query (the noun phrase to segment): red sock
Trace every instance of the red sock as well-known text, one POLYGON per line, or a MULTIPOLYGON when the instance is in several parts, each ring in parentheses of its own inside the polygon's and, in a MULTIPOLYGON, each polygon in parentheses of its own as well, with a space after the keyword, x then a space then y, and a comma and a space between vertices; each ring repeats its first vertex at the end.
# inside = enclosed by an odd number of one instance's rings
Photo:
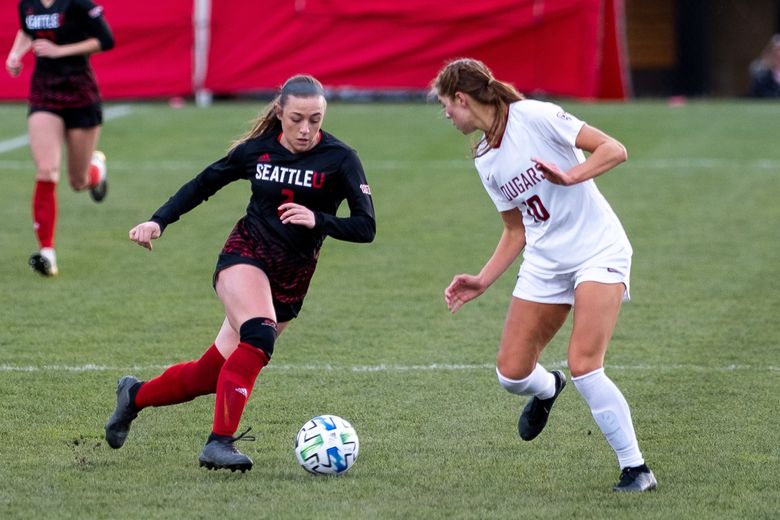
POLYGON ((159 376, 143 383, 137 392, 134 403, 139 410, 149 406, 165 406, 189 401, 201 395, 211 394, 216 391, 219 374, 225 360, 215 345, 214 344, 197 360, 174 365, 168 368, 159 376))
POLYGON ((54 247, 54 237, 57 214, 57 206, 56 191, 57 183, 49 181, 44 181, 36 180, 33 198, 33 222, 34 228, 39 244, 41 248, 49 248, 54 247))
POLYGON ((269 359, 265 352, 246 343, 239 343, 236 351, 228 358, 220 372, 218 382, 213 427, 213 433, 220 435, 232 436, 237 430, 244 408, 253 388, 254 383, 261 369, 268 363, 269 359))

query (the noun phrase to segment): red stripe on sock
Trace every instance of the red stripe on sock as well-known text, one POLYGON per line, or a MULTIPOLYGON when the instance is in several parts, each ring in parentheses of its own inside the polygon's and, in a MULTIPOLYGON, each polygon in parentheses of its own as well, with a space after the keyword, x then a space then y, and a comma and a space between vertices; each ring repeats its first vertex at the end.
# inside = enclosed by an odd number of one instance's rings
POLYGON ((38 180, 35 184, 32 209, 34 230, 39 243, 40 248, 50 248, 54 247, 54 239, 57 216, 56 182, 38 180))
POLYGON ((201 395, 207 395, 215 392, 220 371, 226 361, 213 343, 210 348, 197 360, 174 365, 168 368, 160 375, 143 383, 137 392, 134 404, 139 409, 151 406, 165 406, 189 401, 201 395))
POLYGON ((261 370, 269 361, 268 356, 261 350, 244 343, 239 343, 237 348, 226 361, 220 372, 217 389, 213 427, 213 433, 220 435, 232 436, 237 430, 244 408, 253 388, 257 376, 261 370))

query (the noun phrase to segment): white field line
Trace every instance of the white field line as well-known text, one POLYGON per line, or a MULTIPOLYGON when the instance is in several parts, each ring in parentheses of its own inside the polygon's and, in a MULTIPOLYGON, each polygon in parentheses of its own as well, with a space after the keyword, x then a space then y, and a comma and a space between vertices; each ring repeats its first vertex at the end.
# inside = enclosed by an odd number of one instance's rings
MULTIPOLYGON (((0 141, 0 154, 27 146, 28 142, 28 135, 21 135, 10 139, 0 141)), ((105 109, 104 114, 104 120, 110 120, 125 116, 131 113, 132 109, 130 105, 117 105, 105 109)))
MULTIPOLYGON (((469 371, 493 371, 495 366, 491 364, 447 364, 433 363, 424 365, 409 365, 387 364, 370 365, 296 364, 271 364, 265 370, 294 373, 315 372, 392 373, 405 372, 446 372, 469 371)), ((780 372, 780 366, 761 366, 742 364, 719 365, 673 364, 654 365, 648 364, 626 365, 608 365, 606 370, 629 371, 643 371, 656 372, 685 371, 701 373, 723 373, 743 371, 766 372, 780 372)), ((75 373, 92 372, 140 373, 144 372, 162 370, 171 365, 160 365, 113 366, 92 364, 76 365, 18 365, 5 363, 0 365, 0 372, 71 372, 75 373)), ((565 362, 559 361, 545 364, 549 368, 565 368, 565 362)))
MULTIPOLYGON (((631 160, 619 168, 626 169, 666 170, 684 174, 687 171, 720 168, 731 168, 746 171, 780 172, 780 159, 756 159, 745 161, 726 159, 692 158, 679 160, 665 159, 631 160)), ((112 171, 173 171, 197 173, 207 166, 207 161, 179 160, 145 161, 125 161, 111 160, 110 164, 112 171)), ((399 170, 416 171, 422 167, 420 162, 415 160, 375 160, 365 159, 364 164, 366 171, 395 171, 399 170)), ((473 164, 464 158, 463 160, 437 160, 424 162, 424 169, 443 170, 456 169, 469 170, 473 169, 473 164)), ((29 170, 32 160, 0 160, 0 170, 29 170)), ((26 143, 26 137, 23 136, 6 141, 0 141, 0 154, 8 149, 3 150, 4 143, 10 143, 16 139, 25 139, 23 147, 26 143)))

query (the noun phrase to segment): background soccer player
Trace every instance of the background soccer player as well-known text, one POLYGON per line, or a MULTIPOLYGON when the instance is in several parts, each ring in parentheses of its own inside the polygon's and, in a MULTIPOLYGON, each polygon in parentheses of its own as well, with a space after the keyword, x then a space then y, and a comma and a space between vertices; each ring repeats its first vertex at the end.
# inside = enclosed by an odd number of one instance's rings
POLYGON ((562 371, 547 372, 538 362, 541 353, 574 308, 574 320, 567 359, 575 387, 589 404, 593 417, 617 455, 622 471, 615 491, 644 491, 656 488, 656 482, 639 449, 627 402, 618 388, 604 373, 603 363, 623 299, 628 297, 632 248, 616 215, 592 180, 627 159, 626 149, 618 141, 572 116, 554 104, 525 99, 511 85, 497 80, 483 63, 472 59, 461 59, 448 63, 436 77, 432 85, 448 119, 465 135, 480 130, 484 133, 474 150, 476 168, 487 191, 504 221, 504 231, 492 256, 477 275, 456 275, 443 294, 451 313, 486 291, 525 249, 499 349, 496 368, 499 384, 511 393, 532 396, 520 416, 518 427, 521 438, 530 442, 545 427, 552 405, 567 382, 562 371), (586 160, 581 150, 591 153, 586 160))
POLYGON ((212 431, 199 457, 200 465, 212 469, 248 470, 254 462, 235 448, 235 433, 258 373, 270 361, 278 334, 299 314, 316 266, 320 248, 326 236, 353 242, 371 242, 375 234, 374 210, 369 188, 358 154, 332 135, 321 130, 327 107, 322 85, 312 76, 300 75, 290 78, 264 115, 259 118, 252 130, 223 157, 186 184, 147 221, 129 230, 130 239, 149 250, 167 226, 229 183, 241 179, 250 180, 252 192, 246 215, 238 221, 219 256, 213 283, 227 315, 213 344, 199 360, 175 365, 156 378, 143 382, 129 375, 118 382, 116 409, 106 425, 106 439, 111 448, 120 448, 126 440, 131 422, 142 408, 187 402, 198 396, 217 392, 212 431), (337 208, 345 198, 351 211, 349 217, 336 217, 337 208))
POLYGON ((31 267, 44 276, 56 276, 58 271, 55 249, 55 231, 57 216, 56 188, 59 180, 63 140, 66 144, 69 183, 77 191, 88 189, 95 202, 101 202, 106 194, 106 171, 104 154, 96 150, 102 123, 102 104, 97 84, 88 60, 89 55, 114 48, 114 39, 103 15, 103 9, 89 0, 56 1, 52 0, 21 0, 18 7, 21 25, 6 61, 6 69, 12 77, 18 76, 22 68, 22 57, 30 50, 37 56, 29 94, 28 130, 31 153, 36 168, 35 187, 33 195, 33 223, 40 249, 29 260, 31 267))

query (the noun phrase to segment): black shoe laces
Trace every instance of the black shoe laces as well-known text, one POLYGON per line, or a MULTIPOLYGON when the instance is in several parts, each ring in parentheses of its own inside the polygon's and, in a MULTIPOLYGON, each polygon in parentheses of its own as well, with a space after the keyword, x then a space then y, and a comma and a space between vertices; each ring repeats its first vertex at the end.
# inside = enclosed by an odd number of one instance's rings
POLYGON ((641 466, 636 467, 627 467, 622 470, 620 477, 620 484, 628 484, 636 480, 641 474, 646 472, 645 467, 641 466))
POLYGON ((237 441, 255 441, 256 437, 252 435, 247 435, 251 428, 250 427, 242 433, 237 436, 233 437, 223 437, 215 440, 215 442, 219 442, 226 449, 230 451, 235 453, 239 453, 238 449, 235 447, 234 443, 237 441))
POLYGON ((251 427, 248 427, 245 431, 237 436, 232 438, 232 439, 228 442, 233 443, 240 440, 247 441, 256 441, 256 437, 253 435, 247 435, 250 430, 251 432, 251 427))

